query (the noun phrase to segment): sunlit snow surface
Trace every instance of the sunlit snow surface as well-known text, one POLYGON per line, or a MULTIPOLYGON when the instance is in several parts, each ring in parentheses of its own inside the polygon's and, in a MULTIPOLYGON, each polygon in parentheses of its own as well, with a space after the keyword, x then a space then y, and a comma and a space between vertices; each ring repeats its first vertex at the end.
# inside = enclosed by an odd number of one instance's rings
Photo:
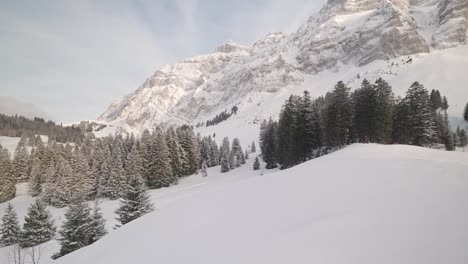
MULTIPOLYGON (((468 153, 440 151, 408 146, 360 145, 356 144, 334 153, 287 170, 263 175, 258 171, 251 170, 252 158, 244 167, 226 174, 219 174, 219 168, 210 169, 208 178, 194 176, 184 179, 179 186, 151 192, 158 210, 115 231, 93 245, 73 253, 61 259, 57 263, 75 264, 84 263, 108 264, 147 263, 304 263, 354 263, 358 264, 391 263, 426 264, 435 263, 468 263, 468 153)), ((103 201, 107 218, 115 206, 115 202, 103 201)), ((22 203, 16 198, 13 203, 18 206, 22 203)))

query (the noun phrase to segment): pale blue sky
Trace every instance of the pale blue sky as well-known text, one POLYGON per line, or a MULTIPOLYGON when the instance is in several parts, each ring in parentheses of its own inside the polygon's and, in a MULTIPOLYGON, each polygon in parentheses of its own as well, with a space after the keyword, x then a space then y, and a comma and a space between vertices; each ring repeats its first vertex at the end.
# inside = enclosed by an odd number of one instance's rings
POLYGON ((325 0, 248 0, 226 1, 216 0, 118 1, 66 0, 30 1, 0 1, 0 96, 14 96, 23 101, 30 102, 47 112, 56 120, 66 122, 95 118, 104 111, 111 101, 134 90, 160 66, 191 56, 210 52, 217 46, 229 40, 248 45, 269 32, 281 31, 287 33, 294 31, 324 4, 325 0))

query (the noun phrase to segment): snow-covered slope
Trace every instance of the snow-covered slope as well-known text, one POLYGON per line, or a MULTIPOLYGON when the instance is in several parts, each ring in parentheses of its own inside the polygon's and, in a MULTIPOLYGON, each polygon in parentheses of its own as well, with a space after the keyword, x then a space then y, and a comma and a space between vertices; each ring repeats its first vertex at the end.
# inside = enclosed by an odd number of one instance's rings
POLYGON ((276 172, 263 176, 247 167, 222 175, 211 170, 208 178, 190 177, 180 186, 163 190, 156 200, 158 210, 111 233, 95 244, 59 259, 56 263, 73 264, 89 263, 100 264, 154 263, 271 263, 340 263, 373 264, 378 263, 423 264, 440 263, 463 264, 468 262, 468 153, 446 152, 408 146, 356 145, 284 171, 276 172))
MULTIPOLYGON (((357 85, 357 72, 361 78, 375 79, 379 75, 393 80, 396 89, 402 91, 408 88, 413 81, 418 80, 431 89, 438 89, 449 96, 449 100, 457 105, 468 96, 468 90, 460 88, 459 83, 468 83, 468 75, 459 73, 466 65, 467 56, 466 40, 468 17, 468 0, 330 0, 319 13, 311 17, 293 34, 272 33, 248 47, 229 42, 215 49, 213 53, 187 59, 175 64, 165 66, 157 71, 133 93, 114 102, 100 117, 99 121, 111 123, 129 130, 149 128, 160 122, 195 123, 212 118, 221 111, 237 105, 243 121, 242 125, 277 114, 284 99, 291 94, 309 90, 312 95, 321 95, 332 88, 334 83, 341 80, 357 85), (408 65, 411 58, 416 66, 408 65), (441 85, 439 80, 450 80, 441 85)), ((462 109, 453 107, 457 112, 462 109)))

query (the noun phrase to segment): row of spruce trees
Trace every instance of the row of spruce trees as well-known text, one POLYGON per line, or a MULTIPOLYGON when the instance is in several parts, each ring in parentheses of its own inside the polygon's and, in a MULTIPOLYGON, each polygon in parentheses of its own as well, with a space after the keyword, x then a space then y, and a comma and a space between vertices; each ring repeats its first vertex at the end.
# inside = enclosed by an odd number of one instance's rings
POLYGON ((191 175, 200 170, 205 176, 208 167, 221 165, 221 171, 226 172, 236 168, 245 163, 247 152, 243 153, 240 141, 234 138, 231 145, 229 138, 224 138, 223 143, 219 148, 211 136, 202 138, 194 133, 192 127, 186 126, 168 128, 167 130, 156 129, 152 132, 144 131, 139 139, 132 135, 124 137, 120 134, 103 138, 94 138, 89 133, 84 139, 73 144, 59 144, 53 141, 44 144, 39 136, 28 139, 24 134, 17 146, 12 161, 7 150, 0 146, 0 202, 8 201, 15 196, 15 184, 19 182, 29 182, 30 194, 35 197, 40 196, 46 204, 58 207, 63 207, 70 203, 73 197, 80 196, 88 200, 99 198, 119 199, 124 193, 125 187, 132 175, 141 174, 145 184, 150 190, 177 184, 180 177, 191 175))
MULTIPOLYGON (((463 147, 467 145, 467 136, 465 130, 458 128, 456 132, 452 131, 449 123, 447 111, 449 107, 448 100, 436 90, 428 91, 418 82, 413 83, 407 92, 404 98, 395 97, 391 86, 380 77, 376 82, 372 84, 366 80, 363 81, 361 87, 353 92, 343 81, 338 82, 332 91, 321 97, 312 99, 307 91, 303 96, 290 96, 283 105, 278 121, 271 120, 262 122, 260 132, 260 146, 267 169, 275 168, 279 165, 281 169, 288 168, 354 142, 359 142, 389 144, 405 144, 421 146, 427 146, 435 144, 443 144, 447 150, 454 150, 456 146, 463 147)), ((464 116, 467 117, 467 109, 464 116)))

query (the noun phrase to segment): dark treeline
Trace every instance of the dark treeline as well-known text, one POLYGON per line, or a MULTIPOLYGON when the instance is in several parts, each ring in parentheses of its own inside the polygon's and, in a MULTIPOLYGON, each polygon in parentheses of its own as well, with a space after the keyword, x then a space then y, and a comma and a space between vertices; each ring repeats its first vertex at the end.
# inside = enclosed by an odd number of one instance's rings
MULTIPOLYGON (((209 120, 206 121, 206 127, 216 125, 228 119, 229 118, 233 115, 237 114, 238 108, 237 106, 233 106, 231 109, 230 113, 226 110, 216 115, 213 119, 209 120)), ((197 126, 202 126, 202 124, 198 124, 197 126)))
POLYGON ((292 96, 284 103, 278 121, 271 120, 264 120, 261 126, 260 137, 260 145, 267 170, 279 166, 282 170, 342 147, 348 144, 358 142, 388 144, 405 144, 421 146, 427 146, 435 144, 443 144, 447 150, 453 150, 457 147, 466 147, 466 132, 460 128, 454 133, 450 128, 447 112, 449 105, 446 97, 442 97, 439 91, 435 90, 430 92, 417 82, 413 83, 407 92, 405 98, 395 98, 390 85, 382 77, 373 84, 364 79, 360 88, 353 92, 341 81, 337 83, 333 90, 322 97, 311 99, 307 91, 303 96, 292 96))
POLYGON ((45 121, 44 119, 36 117, 34 119, 30 119, 22 116, 8 116, 0 113, 0 136, 19 137, 26 133, 26 134, 31 136, 38 135, 47 135, 51 140, 59 142, 74 142, 78 140, 83 140, 84 134, 80 128, 72 127, 65 127, 56 124, 52 121, 45 121))

